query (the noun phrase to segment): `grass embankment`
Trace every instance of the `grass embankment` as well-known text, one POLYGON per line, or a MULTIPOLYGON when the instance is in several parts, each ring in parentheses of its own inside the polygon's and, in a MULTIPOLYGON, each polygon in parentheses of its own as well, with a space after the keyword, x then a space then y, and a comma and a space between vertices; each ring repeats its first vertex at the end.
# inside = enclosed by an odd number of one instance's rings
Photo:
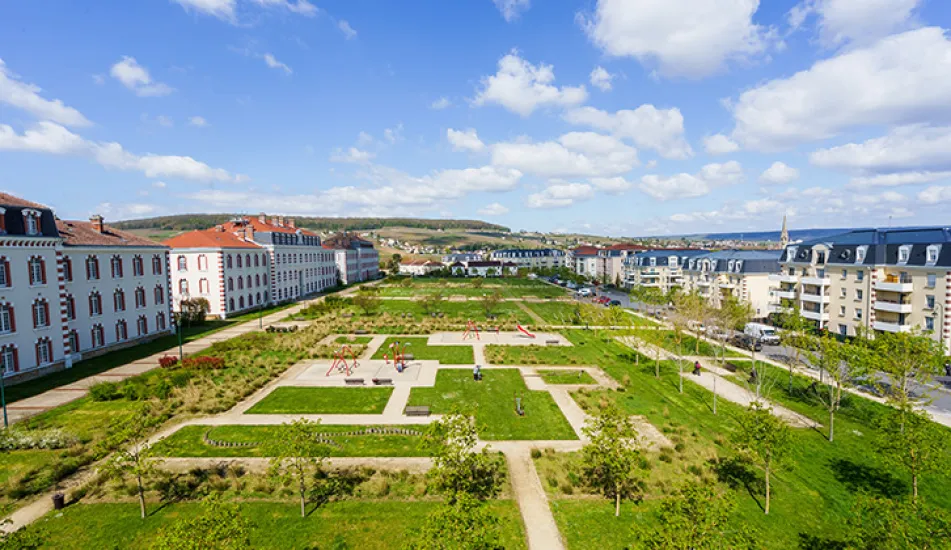
MULTIPOLYGON (((547 323, 553 325, 579 325, 583 326, 585 322, 581 314, 582 306, 591 306, 595 304, 577 301, 553 302, 528 302, 524 304, 535 312, 547 323)), ((637 327, 644 327, 657 325, 653 321, 639 316, 624 313, 624 320, 632 326, 637 327)), ((604 306, 594 305, 600 309, 604 306)))
POLYGON ((483 371, 483 380, 479 382, 473 380, 472 372, 468 370, 441 370, 437 373, 436 384, 431 388, 413 388, 407 405, 429 405, 433 414, 442 414, 457 410, 464 412, 474 412, 478 424, 479 438, 486 440, 572 440, 578 438, 548 392, 528 390, 517 369, 489 369, 483 371), (525 416, 519 416, 515 410, 515 395, 521 398, 525 416))
POLYGON ((538 374, 541 376, 542 380, 548 384, 563 385, 586 384, 596 384, 596 380, 584 370, 566 369, 553 369, 549 370, 537 370, 538 374))
POLYGON ((381 414, 393 392, 393 387, 307 387, 279 386, 249 409, 244 414, 381 414))
POLYGON ((427 345, 429 339, 425 337, 388 337, 371 358, 378 360, 383 359, 384 353, 392 360, 390 345, 398 341, 402 344, 409 344, 405 349, 406 354, 412 354, 415 360, 435 360, 444 365, 473 365, 475 361, 472 346, 457 345, 437 345, 431 346, 427 345))
MULTIPOLYGON (((689 334, 682 334, 682 342, 678 345, 677 338, 674 331, 664 330, 652 330, 650 331, 636 331, 634 336, 653 345, 658 345, 662 348, 672 353, 687 356, 720 357, 721 353, 720 346, 695 337, 689 334)), ((735 357, 740 358, 744 355, 724 347, 724 357, 728 358, 735 357)))

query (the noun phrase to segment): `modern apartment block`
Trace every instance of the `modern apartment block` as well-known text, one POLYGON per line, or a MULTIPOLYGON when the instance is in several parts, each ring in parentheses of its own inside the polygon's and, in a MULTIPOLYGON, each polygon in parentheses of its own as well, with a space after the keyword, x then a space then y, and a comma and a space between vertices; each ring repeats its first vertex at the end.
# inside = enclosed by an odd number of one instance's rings
POLYGON ((21 381, 72 366, 76 362, 112 349, 130 346, 171 332, 168 278, 168 248, 159 244, 107 226, 101 216, 94 216, 88 221, 59 221, 48 207, 0 192, 0 369, 5 379, 21 381))
POLYGON ((489 254, 489 258, 494 261, 498 261, 515 264, 520 269, 556 269, 566 266, 566 254, 564 251, 555 249, 507 249, 493 251, 489 254))
POLYGON ((772 310, 771 305, 774 300, 774 293, 780 284, 772 276, 779 272, 781 251, 755 250, 729 250, 708 253, 691 257, 681 267, 683 276, 682 287, 687 292, 695 291, 707 298, 714 307, 718 307, 724 297, 731 295, 751 305, 754 318, 766 318, 772 310))
POLYGON ((638 252, 648 250, 645 246, 621 243, 612 245, 598 250, 597 274, 596 279, 603 283, 623 285, 625 275, 624 268, 625 261, 632 257, 638 252))
POLYGON ((599 256, 599 248, 592 246, 581 246, 569 251, 566 261, 566 266, 577 274, 592 280, 597 280, 598 276, 599 256))
POLYGON ((798 303, 804 317, 837 334, 854 336, 859 328, 867 332, 907 332, 916 327, 931 334, 948 348, 951 343, 951 322, 947 310, 951 302, 951 229, 943 226, 893 229, 862 229, 814 242, 787 245, 782 258, 782 272, 773 278, 780 284, 772 307, 778 312, 786 299, 798 303))
POLYGON ((624 274, 622 283, 629 288, 639 286, 656 288, 665 293, 670 292, 673 288, 680 287, 683 282, 683 269, 687 262, 691 258, 709 254, 707 250, 689 250, 659 249, 636 253, 626 258, 623 263, 624 274))
POLYGON ((517 275, 518 270, 518 266, 512 262, 492 261, 484 261, 458 262, 449 265, 448 267, 452 275, 456 276, 477 277, 490 277, 513 276, 517 275))

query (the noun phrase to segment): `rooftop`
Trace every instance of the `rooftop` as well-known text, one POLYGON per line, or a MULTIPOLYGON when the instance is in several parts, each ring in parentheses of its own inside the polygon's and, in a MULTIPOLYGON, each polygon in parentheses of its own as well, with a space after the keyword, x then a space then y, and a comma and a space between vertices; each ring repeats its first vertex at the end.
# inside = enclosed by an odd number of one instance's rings
POLYGON ((219 230, 216 228, 201 230, 196 230, 181 234, 166 240, 161 243, 174 249, 197 248, 231 248, 258 249, 262 247, 237 236, 232 232, 227 230, 219 230))
POLYGON ((164 247, 160 243, 123 231, 113 228, 103 224, 101 233, 92 222, 82 221, 56 220, 56 226, 60 236, 64 239, 64 245, 69 246, 128 246, 151 247, 164 247))

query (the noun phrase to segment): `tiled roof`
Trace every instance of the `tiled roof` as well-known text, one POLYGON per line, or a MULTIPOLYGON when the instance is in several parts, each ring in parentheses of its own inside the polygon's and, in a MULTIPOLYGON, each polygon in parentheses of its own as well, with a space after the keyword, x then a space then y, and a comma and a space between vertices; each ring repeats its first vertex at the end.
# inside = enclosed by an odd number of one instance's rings
POLYGON ((26 200, 6 193, 0 192, 0 206, 10 206, 26 208, 43 209, 49 209, 49 207, 44 205, 26 200))
POLYGON ((607 247, 608 250, 648 250, 648 247, 640 245, 627 243, 617 243, 619 244, 614 244, 607 247))
POLYGON ((342 249, 372 247, 372 243, 366 240, 351 234, 345 233, 338 233, 322 241, 323 248, 342 249))
POLYGON ((223 225, 226 230, 231 231, 241 230, 245 224, 250 224, 253 228, 255 232, 265 232, 294 234, 299 231, 302 235, 317 236, 317 234, 308 230, 296 227, 291 227, 287 224, 283 225, 278 225, 274 223, 269 219, 263 224, 258 217, 247 217, 241 222, 228 222, 223 225))
POLYGON ((240 238, 230 231, 220 231, 215 228, 191 231, 166 240, 161 243, 174 249, 195 248, 235 248, 258 249, 263 247, 240 238))
POLYGON ((101 233, 94 228, 92 223, 85 221, 56 220, 57 229, 64 242, 64 246, 124 246, 147 247, 162 247, 163 245, 154 241, 104 225, 101 233))
POLYGON ((575 256, 586 255, 597 255, 599 250, 597 247, 591 246, 580 246, 580 247, 573 249, 572 252, 575 256))

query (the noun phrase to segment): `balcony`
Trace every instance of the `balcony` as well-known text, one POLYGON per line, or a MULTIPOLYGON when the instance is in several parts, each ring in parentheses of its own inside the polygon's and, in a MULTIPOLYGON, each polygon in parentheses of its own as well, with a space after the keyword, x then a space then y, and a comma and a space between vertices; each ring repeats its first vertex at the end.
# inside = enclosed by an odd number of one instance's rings
POLYGON ((831 301, 830 296, 825 294, 821 295, 806 293, 802 293, 800 296, 803 301, 812 303, 829 304, 831 301))
POLYGON ((769 281, 776 282, 792 284, 799 282, 799 278, 797 275, 781 274, 769 274, 769 281))
POLYGON ((876 300, 873 308, 878 311, 882 311, 906 314, 911 313, 913 309, 911 304, 894 301, 876 300))
POLYGON ((783 290, 776 290, 775 295, 780 299, 791 300, 795 300, 797 297, 797 292, 794 290, 785 291, 783 290))
POLYGON ((911 325, 903 324, 896 322, 877 321, 873 323, 873 328, 879 331, 895 333, 904 332, 910 332, 912 328, 911 325))
POLYGON ((711 284, 711 282, 707 280, 700 280, 696 282, 696 285, 700 287, 709 287, 711 284))
POLYGON ((816 321, 823 322, 828 322, 830 318, 829 313, 825 311, 822 312, 803 309, 801 310, 801 314, 804 318, 816 321))
POLYGON ((913 283, 911 277, 887 276, 883 279, 875 282, 875 288, 876 290, 893 292, 906 293, 913 291, 913 283))
POLYGON ((831 279, 828 277, 803 277, 801 280, 804 285, 827 286, 831 285, 831 279))
POLYGON ((738 286, 734 283, 729 281, 725 281, 718 283, 718 285, 721 289, 734 289, 738 286))
POLYGON ((787 313, 791 312, 792 308, 785 306, 780 303, 768 303, 768 309, 769 313, 773 313, 780 314, 787 313))

